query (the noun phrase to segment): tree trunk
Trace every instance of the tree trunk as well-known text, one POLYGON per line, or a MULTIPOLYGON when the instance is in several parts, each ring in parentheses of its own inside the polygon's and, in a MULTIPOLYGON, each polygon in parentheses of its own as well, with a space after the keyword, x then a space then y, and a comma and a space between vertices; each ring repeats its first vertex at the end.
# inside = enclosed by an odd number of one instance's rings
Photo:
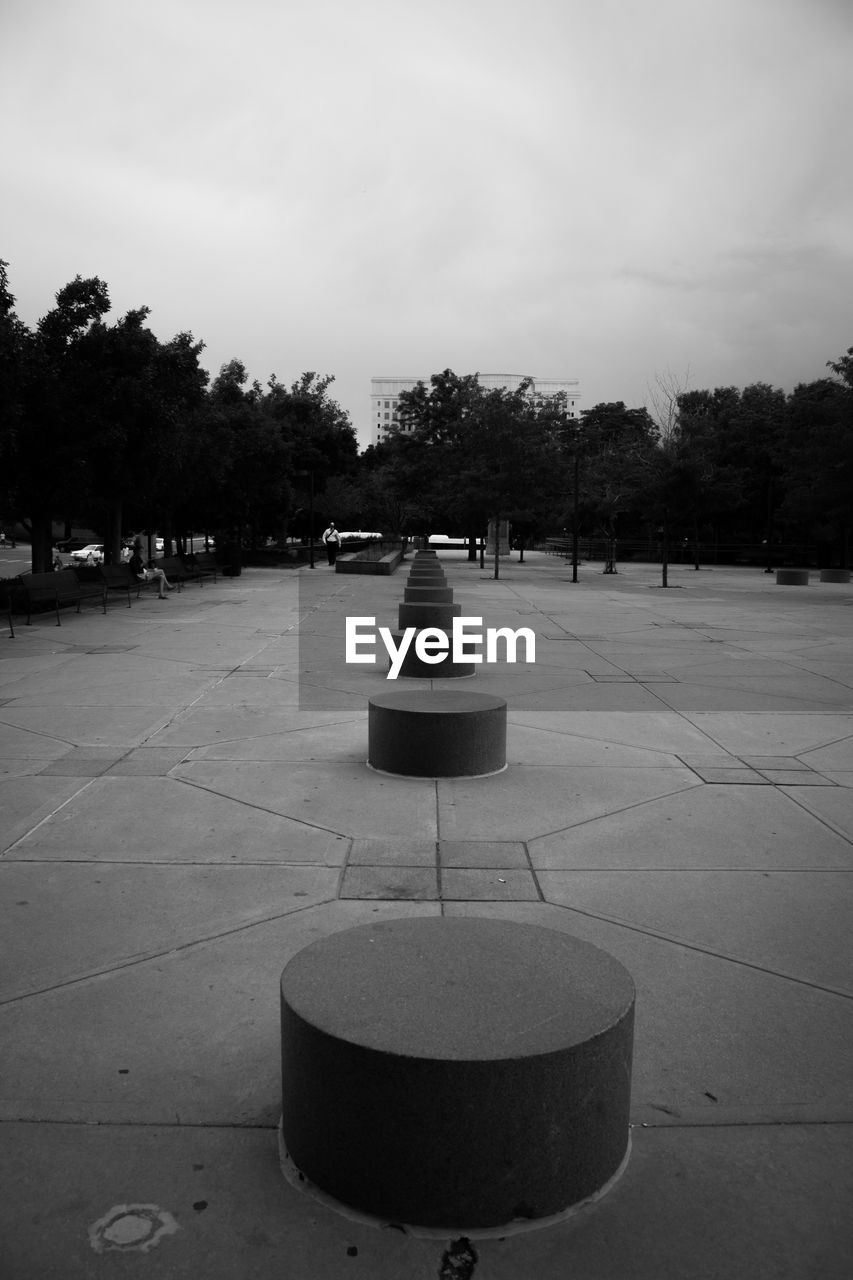
POLYGON ((53 542, 52 515, 42 512, 33 515, 31 519, 31 567, 33 572, 50 572, 53 567, 53 542))
POLYGON ((494 579, 498 580, 500 575, 499 570, 500 544, 500 512, 495 514, 495 538, 494 561, 494 579))
POLYGON ((105 554, 104 559, 107 564, 121 564, 121 549, 122 515, 123 508, 121 498, 116 496, 108 512, 107 533, 104 550, 105 554))

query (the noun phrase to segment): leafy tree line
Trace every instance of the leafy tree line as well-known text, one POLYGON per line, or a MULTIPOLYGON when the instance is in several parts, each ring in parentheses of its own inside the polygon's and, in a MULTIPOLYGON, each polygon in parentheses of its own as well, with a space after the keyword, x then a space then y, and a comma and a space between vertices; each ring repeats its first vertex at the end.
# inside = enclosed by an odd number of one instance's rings
POLYGON ((212 382, 198 361, 205 345, 185 331, 162 343, 147 326, 148 307, 132 310, 111 325, 104 320, 110 309, 108 288, 101 279, 77 277, 57 293, 55 305, 32 330, 17 317, 6 262, 0 262, 0 520, 22 523, 31 537, 33 570, 51 568, 54 523, 75 524, 100 531, 110 559, 117 560, 124 532, 159 529, 164 537, 179 544, 191 530, 208 531, 223 540, 260 540, 285 534, 289 518, 308 502, 309 490, 321 495, 329 477, 355 471, 358 444, 347 414, 328 396, 332 378, 305 373, 289 387, 271 377, 266 387, 251 383, 239 359, 226 364, 212 382))
POLYGON ((376 527, 410 533, 445 527, 460 534, 482 533, 489 518, 509 517, 520 534, 572 533, 579 537, 652 542, 662 553, 665 580, 669 544, 764 544, 796 543, 846 566, 853 511, 853 350, 827 365, 831 376, 797 386, 790 395, 763 383, 694 391, 663 383, 651 411, 617 402, 598 404, 569 419, 562 399, 536 400, 529 381, 516 391, 484 389, 475 375, 457 375, 448 369, 400 396, 398 430, 362 456, 358 473, 336 489, 340 508, 358 508, 376 527))
POLYGON ((489 520, 509 518, 516 533, 530 537, 566 531, 576 537, 653 542, 662 552, 665 579, 669 543, 760 543, 798 542, 846 566, 853 504, 853 349, 827 365, 827 377, 797 386, 790 395, 764 384, 693 391, 663 382, 651 411, 617 402, 598 404, 570 419, 563 398, 538 399, 530 382, 514 391, 485 389, 475 374, 437 373, 400 397, 400 430, 359 457, 350 418, 328 395, 333 378, 306 373, 288 387, 274 376, 262 387, 235 358, 211 381, 198 362, 204 345, 186 331, 163 343, 150 331, 146 306, 107 324, 109 293, 102 280, 76 278, 57 293, 55 306, 31 330, 17 318, 5 263, 0 262, 0 521, 21 521, 32 535, 33 568, 49 568, 55 523, 98 529, 114 559, 124 532, 156 529, 179 545, 188 531, 209 531, 219 539, 250 542, 309 532, 308 508, 315 503, 315 525, 333 515, 339 525, 398 534, 446 530, 471 537, 482 535, 489 520))

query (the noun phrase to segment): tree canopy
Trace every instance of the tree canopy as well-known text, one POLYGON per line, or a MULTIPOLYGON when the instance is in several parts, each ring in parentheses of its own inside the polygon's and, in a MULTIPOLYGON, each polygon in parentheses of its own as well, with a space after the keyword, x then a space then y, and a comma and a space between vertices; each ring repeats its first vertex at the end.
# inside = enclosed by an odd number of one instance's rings
POLYGON ((205 345, 184 331, 163 343, 149 327, 149 308, 141 305, 109 324, 110 294, 102 279, 77 277, 57 292, 54 306, 31 330, 18 319, 4 261, 0 266, 0 519, 21 522, 31 535, 33 569, 51 567, 54 523, 76 524, 99 531, 111 558, 118 557, 121 538, 126 531, 159 528, 170 540, 194 529, 220 531, 230 537, 255 539, 283 533, 296 494, 313 484, 320 493, 331 476, 353 472, 357 457, 356 437, 347 415, 328 394, 332 378, 306 372, 287 388, 273 374, 266 389, 249 381, 240 360, 227 361, 211 384, 199 360, 205 345))

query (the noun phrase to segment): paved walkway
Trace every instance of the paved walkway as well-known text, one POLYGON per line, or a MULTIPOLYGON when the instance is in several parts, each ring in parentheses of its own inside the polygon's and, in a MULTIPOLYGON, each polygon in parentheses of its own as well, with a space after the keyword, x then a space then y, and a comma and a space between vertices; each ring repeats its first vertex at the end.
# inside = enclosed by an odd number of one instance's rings
POLYGON ((492 626, 534 627, 536 664, 480 670, 466 685, 509 700, 508 771, 491 779, 446 781, 393 779, 366 769, 368 695, 388 688, 382 668, 344 665, 344 617, 357 613, 394 625, 405 574, 386 579, 264 569, 177 594, 66 616, 58 629, 47 614, 0 643, 2 1181, 0 1273, 14 1280, 115 1276, 189 1280, 651 1280, 848 1278, 853 1272, 851 900, 853 889, 853 587, 779 587, 759 570, 673 570, 665 592, 655 566, 624 566, 616 577, 585 566, 576 586, 564 562, 536 555, 504 565, 500 582, 452 552, 440 557, 464 611, 492 626), (443 913, 539 922, 602 946, 626 965, 638 985, 631 1159, 621 1181, 599 1204, 554 1228, 460 1243, 348 1219, 281 1179, 275 1135, 280 1108, 278 978, 288 958, 318 936, 377 918, 443 913))

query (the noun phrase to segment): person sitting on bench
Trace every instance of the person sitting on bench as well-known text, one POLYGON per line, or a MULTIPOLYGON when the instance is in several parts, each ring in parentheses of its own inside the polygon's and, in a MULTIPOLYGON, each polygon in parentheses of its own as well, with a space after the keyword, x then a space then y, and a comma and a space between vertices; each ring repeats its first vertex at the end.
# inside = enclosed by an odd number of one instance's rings
POLYGON ((138 543, 134 545, 133 554, 130 559, 129 566, 134 576, 139 580, 145 582, 156 581, 158 585, 158 598, 162 599, 166 598, 166 591, 174 590, 174 585, 170 584, 163 570, 155 567, 146 567, 142 557, 142 544, 138 543))

